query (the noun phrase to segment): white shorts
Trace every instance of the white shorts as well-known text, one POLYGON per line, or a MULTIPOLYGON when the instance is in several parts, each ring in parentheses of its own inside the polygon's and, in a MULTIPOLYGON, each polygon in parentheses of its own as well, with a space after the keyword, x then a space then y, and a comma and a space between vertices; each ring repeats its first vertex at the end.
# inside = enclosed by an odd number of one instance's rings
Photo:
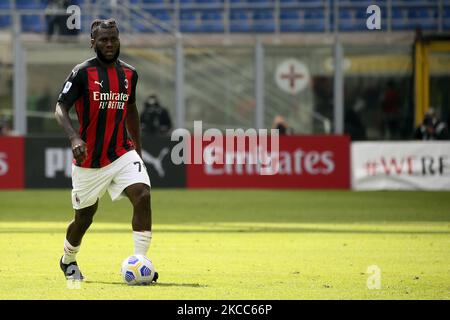
POLYGON ((123 190, 129 186, 138 183, 142 183, 151 187, 150 180, 145 166, 141 158, 135 150, 131 150, 107 166, 100 168, 83 168, 78 166, 72 165, 72 202, 73 208, 77 210, 94 205, 98 199, 102 197, 107 189, 110 196, 113 201, 118 200, 124 197, 123 190))

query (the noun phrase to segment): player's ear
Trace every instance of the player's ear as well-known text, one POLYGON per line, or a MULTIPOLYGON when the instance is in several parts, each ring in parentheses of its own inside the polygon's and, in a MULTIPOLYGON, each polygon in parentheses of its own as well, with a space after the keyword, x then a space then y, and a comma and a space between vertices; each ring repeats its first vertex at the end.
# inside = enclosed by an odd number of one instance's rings
POLYGON ((93 48, 95 41, 95 39, 91 38, 91 42, 90 40, 91 44, 91 48, 93 48))

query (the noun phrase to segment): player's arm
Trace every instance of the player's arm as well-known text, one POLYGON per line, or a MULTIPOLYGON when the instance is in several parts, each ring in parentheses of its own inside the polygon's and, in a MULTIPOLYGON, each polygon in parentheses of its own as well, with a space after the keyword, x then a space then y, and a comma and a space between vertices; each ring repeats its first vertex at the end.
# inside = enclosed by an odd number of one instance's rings
POLYGON ((127 129, 128 132, 135 145, 136 150, 139 155, 142 159, 141 146, 141 133, 139 117, 139 113, 135 102, 131 104, 128 104, 127 109, 126 125, 127 129))
POLYGON ((87 156, 87 152, 86 143, 81 138, 73 126, 69 114, 70 108, 81 95, 82 91, 81 87, 82 83, 80 76, 81 72, 74 68, 66 80, 58 99, 55 110, 55 117, 58 123, 64 130, 71 143, 72 150, 74 158, 76 161, 77 165, 81 165, 87 156))
POLYGON ((77 132, 74 128, 68 112, 68 108, 59 102, 57 102, 55 110, 55 117, 59 125, 63 128, 71 143, 73 155, 78 165, 80 165, 84 161, 87 156, 87 151, 86 144, 81 138, 77 132))

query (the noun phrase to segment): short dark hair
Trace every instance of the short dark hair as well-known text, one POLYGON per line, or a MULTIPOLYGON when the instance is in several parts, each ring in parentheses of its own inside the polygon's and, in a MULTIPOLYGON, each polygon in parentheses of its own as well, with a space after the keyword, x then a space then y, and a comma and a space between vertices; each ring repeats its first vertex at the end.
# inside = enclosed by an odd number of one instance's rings
POLYGON ((111 19, 95 19, 91 24, 91 38, 94 39, 97 34, 99 29, 101 28, 105 28, 107 29, 112 28, 116 28, 116 29, 119 34, 119 30, 116 22, 114 19, 110 18, 111 19))

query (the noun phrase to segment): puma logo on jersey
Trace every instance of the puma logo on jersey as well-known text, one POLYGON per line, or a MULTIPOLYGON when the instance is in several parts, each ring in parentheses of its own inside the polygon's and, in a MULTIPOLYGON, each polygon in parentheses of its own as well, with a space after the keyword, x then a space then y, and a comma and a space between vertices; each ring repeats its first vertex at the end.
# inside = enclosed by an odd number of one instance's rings
POLYGON ((102 82, 94 81, 94 83, 100 85, 101 88, 103 88, 103 83, 102 85, 103 81, 104 80, 100 81, 102 82))

